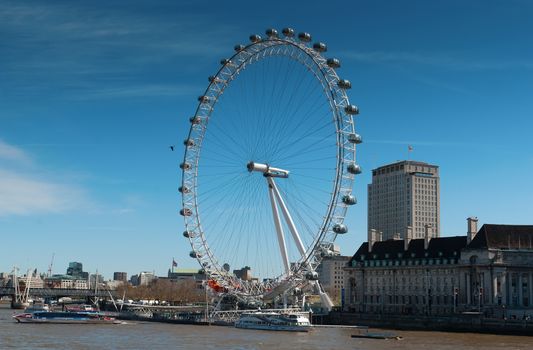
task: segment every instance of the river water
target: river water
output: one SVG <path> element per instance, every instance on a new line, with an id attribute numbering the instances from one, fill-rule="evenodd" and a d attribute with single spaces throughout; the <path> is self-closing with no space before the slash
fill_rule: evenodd
<path id="1" fill-rule="evenodd" d="M 317 328 L 308 333 L 299 333 L 243 330 L 230 327 L 181 325 L 146 322 L 130 322 L 125 324 L 89 325 L 18 324 L 11 317 L 14 311 L 4 305 L 0 305 L 0 349 L 140 349 L 144 350 L 159 349 L 267 349 L 271 350 L 292 349 L 311 349 L 414 350 L 453 350 L 476 349 L 490 350 L 494 349 L 509 350 L 533 349 L 533 337 L 514 336 L 483 335 L 463 333 L 417 332 L 394 331 L 396 335 L 403 336 L 403 340 L 389 340 L 355 339 L 350 337 L 354 329 Z"/>

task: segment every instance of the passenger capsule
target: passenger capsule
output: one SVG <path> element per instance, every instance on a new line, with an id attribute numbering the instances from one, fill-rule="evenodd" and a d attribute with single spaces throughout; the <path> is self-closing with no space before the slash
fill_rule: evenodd
<path id="1" fill-rule="evenodd" d="M 189 118 L 190 123 L 196 125 L 201 123 L 201 117 L 197 116 L 194 116 Z"/>
<path id="2" fill-rule="evenodd" d="M 337 84 L 339 88 L 344 89 L 351 89 L 352 86 L 350 81 L 345 79 L 340 79 Z"/>
<path id="3" fill-rule="evenodd" d="M 348 141 L 351 143 L 357 144 L 361 144 L 363 142 L 362 139 L 361 135 L 354 133 L 352 133 L 348 135 Z"/>
<path id="4" fill-rule="evenodd" d="M 187 238 L 192 238 L 194 236 L 194 232 L 192 231 L 184 231 L 183 234 L 184 237 Z"/>
<path id="5" fill-rule="evenodd" d="M 333 227 L 333 232 L 339 234 L 344 234 L 348 232 L 348 229 L 346 225 L 342 224 L 335 224 Z"/>
<path id="6" fill-rule="evenodd" d="M 225 64 L 231 63 L 231 60 L 227 59 L 222 59 L 220 62 L 221 65 L 227 65 Z"/>
<path id="7" fill-rule="evenodd" d="M 270 28 L 266 30 L 266 35 L 270 38 L 277 38 L 278 36 L 278 31 L 276 29 Z"/>
<path id="8" fill-rule="evenodd" d="M 343 196 L 342 200 L 344 204 L 349 205 L 355 205 L 357 203 L 357 199 L 352 195 L 351 194 Z"/>
<path id="9" fill-rule="evenodd" d="M 202 103 L 208 103 L 210 100 L 208 96 L 203 95 L 198 97 L 198 101 Z"/>
<path id="10" fill-rule="evenodd" d="M 347 105 L 344 109 L 347 114 L 355 115 L 359 114 L 359 110 L 357 106 L 353 105 Z"/>
<path id="11" fill-rule="evenodd" d="M 202 255 L 201 254 L 194 251 L 191 251 L 189 255 L 192 258 L 201 258 Z"/>
<path id="12" fill-rule="evenodd" d="M 310 271 L 305 274 L 306 279 L 311 280 L 318 280 L 318 273 L 314 271 Z"/>
<path id="13" fill-rule="evenodd" d="M 191 147 L 195 145 L 195 144 L 194 140 L 189 138 L 189 139 L 184 140 L 184 145 L 188 147 Z"/>
<path id="14" fill-rule="evenodd" d="M 293 37 L 294 35 L 294 29 L 290 28 L 285 28 L 282 30 L 282 34 L 286 37 Z"/>
<path id="15" fill-rule="evenodd" d="M 349 165 L 348 164 L 347 171 L 350 173 L 355 175 L 363 173 L 362 172 L 361 167 L 357 164 L 355 163 L 353 163 Z"/>
<path id="16" fill-rule="evenodd" d="M 335 58 L 328 58 L 326 62 L 329 67 L 334 68 L 340 68 L 341 65 L 339 60 Z"/>
<path id="17" fill-rule="evenodd" d="M 334 254 L 331 250 L 327 249 L 323 249 L 320 253 L 321 258 L 322 257 L 326 257 L 333 256 Z"/>
<path id="18" fill-rule="evenodd" d="M 208 79 L 210 83 L 225 83 L 225 80 L 218 78 L 220 77 L 214 76 L 210 76 Z"/>
<path id="19" fill-rule="evenodd" d="M 190 193 L 190 189 L 188 187 L 184 186 L 180 186 L 178 189 L 179 192 L 182 193 Z"/>
<path id="20" fill-rule="evenodd" d="M 184 208 L 180 210 L 180 215 L 185 216 L 191 216 L 192 214 L 192 213 L 191 209 L 187 208 Z"/>
<path id="21" fill-rule="evenodd" d="M 180 168 L 184 170 L 189 170 L 191 169 L 191 165 L 188 163 L 185 162 L 180 164 Z"/>
<path id="22" fill-rule="evenodd" d="M 305 32 L 302 32 L 298 34 L 298 36 L 299 40 L 303 42 L 310 42 L 312 39 L 311 35 L 309 33 Z"/>
<path id="23" fill-rule="evenodd" d="M 239 52 L 243 50 L 244 50 L 245 46 L 241 44 L 238 44 L 234 46 L 234 50 L 237 52 Z"/>
<path id="24" fill-rule="evenodd" d="M 327 47 L 325 43 L 319 42 L 313 44 L 313 49 L 318 52 L 325 52 L 327 51 Z"/>
<path id="25" fill-rule="evenodd" d="M 252 43 L 256 43 L 261 41 L 261 36 L 260 36 L 256 34 L 252 35 L 249 38 Z"/>

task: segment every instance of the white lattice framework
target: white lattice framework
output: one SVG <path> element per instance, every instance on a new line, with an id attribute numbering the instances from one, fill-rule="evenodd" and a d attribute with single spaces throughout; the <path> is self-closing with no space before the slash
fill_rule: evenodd
<path id="1" fill-rule="evenodd" d="M 361 172 L 356 162 L 356 144 L 361 142 L 360 136 L 355 133 L 353 115 L 358 114 L 358 108 L 350 104 L 346 91 L 351 87 L 349 81 L 339 78 L 335 69 L 340 66 L 338 59 L 327 59 L 322 55 L 325 45 L 320 43 L 310 45 L 305 36 L 299 39 L 292 35 L 278 36 L 276 31 L 270 29 L 268 37 L 262 39 L 257 36 L 251 36 L 252 43 L 246 46 L 236 46 L 234 56 L 222 61 L 222 66 L 215 75 L 209 78 L 210 83 L 201 97 L 194 116 L 190 118 L 191 126 L 185 145 L 184 159 L 180 166 L 182 170 L 182 184 L 180 188 L 182 195 L 182 207 L 180 212 L 186 222 L 184 236 L 188 238 L 192 248 L 191 257 L 195 257 L 208 276 L 231 293 L 243 298 L 260 300 L 272 290 L 279 294 L 305 283 L 307 273 L 315 270 L 322 258 L 324 248 L 334 241 L 337 235 L 348 232 L 344 222 L 348 206 L 355 204 L 352 189 L 355 175 Z M 302 64 L 321 84 L 332 111 L 332 119 L 335 123 L 337 151 L 335 176 L 332 180 L 332 186 L 328 209 L 312 243 L 307 248 L 306 254 L 297 262 L 291 266 L 291 273 L 282 275 L 262 283 L 251 283 L 241 280 L 224 269 L 210 249 L 204 233 L 197 198 L 197 178 L 202 145 L 210 118 L 217 117 L 211 114 L 219 98 L 246 67 L 273 56 L 285 56 Z"/>

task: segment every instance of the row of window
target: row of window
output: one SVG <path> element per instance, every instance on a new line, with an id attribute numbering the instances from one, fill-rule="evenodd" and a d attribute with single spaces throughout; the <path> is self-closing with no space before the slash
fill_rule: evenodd
<path id="1" fill-rule="evenodd" d="M 431 259 L 399 260 L 369 260 L 362 261 L 364 267 L 373 267 L 396 266 L 407 266 L 430 265 L 458 264 L 458 258 L 434 258 L 436 259 Z M 355 267 L 357 263 L 353 260 L 353 266 Z"/>

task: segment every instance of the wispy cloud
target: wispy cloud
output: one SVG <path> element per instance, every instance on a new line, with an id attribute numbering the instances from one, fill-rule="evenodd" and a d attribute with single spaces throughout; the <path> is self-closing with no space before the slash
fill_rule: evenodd
<path id="1" fill-rule="evenodd" d="M 103 98 L 112 97 L 167 96 L 189 94 L 197 94 L 198 90 L 169 83 L 169 77 L 181 78 L 197 69 L 198 60 L 218 53 L 222 57 L 232 52 L 231 48 L 234 43 L 229 41 L 236 28 L 229 25 L 221 25 L 214 28 L 208 25 L 211 21 L 209 14 L 190 13 L 184 12 L 169 16 L 160 8 L 159 12 L 138 10 L 128 11 L 121 7 L 110 4 L 106 6 L 93 6 L 89 3 L 24 3 L 7 1 L 0 3 L 0 32 L 6 33 L 0 63 L 11 93 L 41 92 L 46 90 L 47 94 L 59 94 L 63 97 Z M 159 71 L 163 65 L 168 68 L 164 75 Z"/>
<path id="2" fill-rule="evenodd" d="M 17 172 L 13 172 L 0 169 L 0 216 L 39 214 L 44 213 L 57 213 L 80 208 L 86 200 L 84 191 L 80 188 L 70 185 L 57 184 L 30 177 Z"/>
<path id="3" fill-rule="evenodd" d="M 468 58 L 458 54 L 443 53 L 431 54 L 416 52 L 386 52 L 380 51 L 368 52 L 346 51 L 342 53 L 342 57 L 362 62 L 372 63 L 405 64 L 413 64 L 433 66 L 454 70 L 494 70 L 517 69 L 533 69 L 533 61 L 523 60 L 494 60 L 474 58 Z"/>
<path id="4" fill-rule="evenodd" d="M 0 139 L 0 160 L 4 159 L 5 160 L 13 161 L 27 164 L 31 162 L 31 157 L 24 151 L 20 148 L 10 145 L 6 143 Z"/>
<path id="5" fill-rule="evenodd" d="M 0 140 L 0 160 L 8 160 L 12 162 L 0 162 L 0 217 L 15 215 L 26 215 L 46 213 L 58 213 L 82 208 L 88 206 L 89 201 L 86 192 L 82 187 L 71 184 L 64 184 L 44 177 L 28 153 L 19 147 L 12 145 Z"/>

